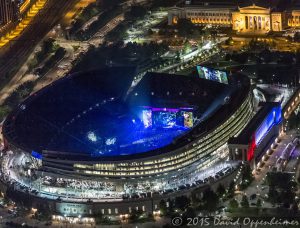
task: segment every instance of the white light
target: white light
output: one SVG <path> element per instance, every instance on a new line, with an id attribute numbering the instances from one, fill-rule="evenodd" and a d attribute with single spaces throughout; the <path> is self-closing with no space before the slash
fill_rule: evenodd
<path id="1" fill-rule="evenodd" d="M 88 132 L 88 135 L 87 136 L 90 141 L 95 142 L 97 141 L 97 137 L 94 132 Z"/>
<path id="2" fill-rule="evenodd" d="M 106 143 L 105 141 L 106 145 L 111 145 L 115 144 L 116 140 L 116 138 L 110 138 L 106 139 Z"/>

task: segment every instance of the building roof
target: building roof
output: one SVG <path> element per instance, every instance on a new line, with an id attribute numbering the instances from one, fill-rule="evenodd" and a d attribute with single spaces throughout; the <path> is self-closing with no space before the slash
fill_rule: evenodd
<path id="1" fill-rule="evenodd" d="M 243 144 L 247 145 L 251 140 L 253 135 L 260 126 L 263 121 L 271 110 L 275 107 L 280 106 L 280 103 L 276 102 L 262 102 L 264 103 L 260 103 L 261 108 L 260 109 L 251 120 L 243 130 L 237 137 L 230 138 L 228 141 L 228 144 Z"/>
<path id="2" fill-rule="evenodd" d="M 59 80 L 31 96 L 8 116 L 3 126 L 3 134 L 9 143 L 27 152 L 35 151 L 40 153 L 44 151 L 53 151 L 45 154 L 53 156 L 57 159 L 86 160 L 118 160 L 147 157 L 169 152 L 183 147 L 201 136 L 214 130 L 228 119 L 241 105 L 248 96 L 250 84 L 248 78 L 236 75 L 232 81 L 236 84 L 225 85 L 220 83 L 197 78 L 190 78 L 185 76 L 149 73 L 140 82 L 125 99 L 125 94 L 130 86 L 134 75 L 134 69 L 114 68 L 98 70 L 74 74 Z M 186 132 L 169 129 L 164 130 L 160 128 L 154 129 L 150 133 L 142 134 L 135 130 L 142 125 L 138 114 L 142 113 L 137 105 L 163 105 L 157 107 L 175 107 L 173 100 L 179 102 L 178 107 L 187 102 L 192 105 L 199 106 L 199 112 L 209 109 L 209 114 L 201 121 Z M 231 90 L 229 100 L 222 96 L 227 90 Z M 211 107 L 210 102 L 214 104 L 217 100 L 220 105 Z M 182 90 L 182 98 L 178 95 Z M 155 95 L 150 95 L 153 90 Z M 160 135 L 165 137 L 155 137 Z M 147 140 L 151 138 L 151 143 Z"/>
<path id="3" fill-rule="evenodd" d="M 141 106 L 170 107 L 168 108 L 177 107 L 195 107 L 202 111 L 206 110 L 208 106 L 210 106 L 214 100 L 226 95 L 230 89 L 228 85 L 196 77 L 191 77 L 172 74 L 148 72 L 143 78 L 128 97 L 128 103 L 135 106 Z"/>
<path id="4" fill-rule="evenodd" d="M 289 9 L 298 8 L 300 7 L 300 1 L 298 0 L 191 0 L 191 4 L 186 4 L 186 6 L 198 6 L 216 8 L 230 8 L 245 7 L 249 6 L 254 5 L 265 8 L 270 8 L 274 10 L 281 11 Z"/>

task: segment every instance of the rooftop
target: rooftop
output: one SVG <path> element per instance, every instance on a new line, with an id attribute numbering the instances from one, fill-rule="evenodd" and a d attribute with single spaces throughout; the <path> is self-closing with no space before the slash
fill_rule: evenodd
<path id="1" fill-rule="evenodd" d="M 51 85 L 32 95 L 10 114 L 4 123 L 3 132 L 6 139 L 14 145 L 30 153 L 34 151 L 41 153 L 43 151 L 53 151 L 47 155 L 60 159 L 85 160 L 97 159 L 106 160 L 122 160 L 128 155 L 130 159 L 151 156 L 169 152 L 184 146 L 203 134 L 212 131 L 232 115 L 244 100 L 249 91 L 249 81 L 246 77 L 234 76 L 233 83 L 228 85 L 195 77 L 155 73 L 148 73 L 127 97 L 126 95 L 135 74 L 133 69 L 127 68 L 110 68 L 74 74 L 55 82 Z M 189 128 L 176 123 L 174 127 L 157 127 L 145 129 L 141 115 L 143 106 L 158 108 L 174 108 L 193 109 L 196 118 L 203 118 L 200 123 Z M 173 114 L 163 114 L 158 117 L 162 120 L 176 118 Z"/>
<path id="2" fill-rule="evenodd" d="M 209 7 L 214 8 L 231 8 L 244 7 L 254 5 L 266 8 L 272 8 L 270 9 L 281 11 L 286 10 L 292 8 L 299 8 L 300 6 L 300 1 L 296 0 L 244 0 L 191 0 L 191 4 L 187 4 L 184 6 L 199 6 L 207 8 Z M 182 6 L 185 4 L 181 5 Z"/>

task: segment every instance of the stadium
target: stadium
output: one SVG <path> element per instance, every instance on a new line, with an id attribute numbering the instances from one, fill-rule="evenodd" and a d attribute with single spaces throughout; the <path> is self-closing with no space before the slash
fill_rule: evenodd
<path id="1" fill-rule="evenodd" d="M 198 188 L 216 180 L 211 177 L 218 173 L 226 174 L 238 167 L 237 162 L 227 162 L 229 154 L 227 146 L 228 139 L 238 134 L 251 119 L 253 107 L 251 86 L 248 78 L 242 75 L 228 75 L 224 72 L 198 66 L 193 76 L 187 76 L 148 72 L 138 80 L 135 67 L 113 67 L 71 74 L 53 83 L 32 95 L 22 103 L 8 116 L 3 125 L 3 134 L 6 150 L 2 158 L 2 168 L 1 181 L 9 188 L 34 198 L 33 202 L 41 199 L 49 201 L 58 213 L 71 215 L 86 214 L 99 210 L 104 214 L 121 214 L 129 213 L 131 209 L 130 203 L 147 211 L 154 211 L 158 205 L 153 206 L 153 198 L 156 202 L 161 195 L 185 192 Z M 72 209 L 75 203 L 88 209 Z M 65 202 L 73 203 L 66 206 Z"/>

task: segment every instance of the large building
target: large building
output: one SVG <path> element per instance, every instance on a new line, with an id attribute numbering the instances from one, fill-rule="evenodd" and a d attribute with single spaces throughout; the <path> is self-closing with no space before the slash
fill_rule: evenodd
<path id="1" fill-rule="evenodd" d="M 185 4 L 179 6 L 171 7 L 168 12 L 168 24 L 173 25 L 177 24 L 178 20 L 182 18 L 189 19 L 193 23 L 199 25 L 226 26 L 230 27 L 238 33 L 259 34 L 265 34 L 271 31 L 275 31 L 276 32 L 281 31 L 290 26 L 293 27 L 299 26 L 300 12 L 295 4 L 281 4 L 282 1 L 272 1 L 272 3 L 268 1 L 258 1 L 256 4 L 252 2 L 251 4 L 246 2 L 234 1 L 214 1 L 205 0 L 201 1 L 185 1 Z"/>
<path id="2" fill-rule="evenodd" d="M 8 152 L 3 159 L 2 178 L 4 183 L 8 181 L 14 185 L 13 191 L 31 188 L 27 194 L 32 195 L 36 198 L 46 198 L 57 206 L 58 213 L 76 214 L 70 205 L 76 202 L 84 205 L 93 200 L 93 212 L 105 208 L 105 214 L 128 214 L 135 205 L 145 211 L 152 212 L 158 203 L 153 203 L 153 194 L 158 198 L 164 197 L 168 194 L 182 194 L 200 187 L 213 178 L 205 175 L 212 175 L 206 170 L 228 158 L 227 141 L 243 129 L 252 117 L 253 104 L 251 87 L 248 78 L 242 75 L 228 76 L 226 73 L 198 66 L 197 70 L 198 74 L 193 77 L 155 73 L 147 73 L 136 86 L 132 87 L 132 81 L 135 75 L 131 68 L 110 68 L 71 75 L 59 80 L 31 96 L 9 115 L 4 124 L 3 132 Z M 69 202 L 68 206 L 59 206 L 64 202 Z M 17 168 L 9 164 L 18 164 Z"/>
<path id="3" fill-rule="evenodd" d="M 19 7 L 20 3 L 19 0 L 0 0 L 0 26 L 6 25 L 7 24 L 11 22 L 17 21 L 20 15 Z"/>
<path id="4" fill-rule="evenodd" d="M 281 129 L 282 115 L 281 104 L 274 102 L 266 102 L 260 104 L 260 108 L 259 110 L 239 135 L 235 137 L 229 139 L 228 144 L 231 159 L 236 160 L 247 161 L 255 168 L 261 159 L 265 152 L 275 140 L 279 135 Z"/>

